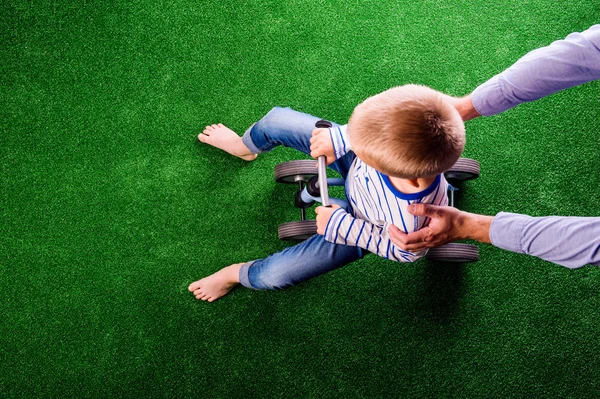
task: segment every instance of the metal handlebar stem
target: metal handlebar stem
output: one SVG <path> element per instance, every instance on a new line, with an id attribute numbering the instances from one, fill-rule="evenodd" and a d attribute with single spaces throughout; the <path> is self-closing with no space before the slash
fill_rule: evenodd
<path id="1" fill-rule="evenodd" d="M 318 159 L 318 180 L 317 185 L 320 191 L 322 205 L 327 207 L 331 207 L 328 193 L 328 189 L 326 171 L 326 157 L 321 155 Z M 330 128 L 333 126 L 331 122 L 324 120 L 320 120 L 315 123 L 315 127 L 320 128 Z"/>
<path id="2" fill-rule="evenodd" d="M 318 159 L 318 186 L 320 193 L 322 205 L 326 207 L 332 207 L 329 199 L 328 190 L 327 178 L 326 171 L 326 157 L 321 155 Z"/>

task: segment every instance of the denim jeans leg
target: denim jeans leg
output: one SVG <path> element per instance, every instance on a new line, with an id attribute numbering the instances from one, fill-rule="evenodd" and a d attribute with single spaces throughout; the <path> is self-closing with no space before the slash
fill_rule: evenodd
<path id="1" fill-rule="evenodd" d="M 295 111 L 289 108 L 285 108 L 275 107 L 243 134 L 242 140 L 247 147 L 254 153 L 258 153 L 268 151 L 280 145 L 296 149 L 306 154 L 310 155 L 310 139 L 315 128 L 315 124 L 320 118 L 307 114 Z M 340 125 L 333 123 L 334 127 Z"/>
<path id="2" fill-rule="evenodd" d="M 329 243 L 321 235 L 314 235 L 306 241 L 285 249 L 266 258 L 246 263 L 241 267 L 239 276 L 241 284 L 249 288 L 265 290 L 272 290 L 283 289 L 338 268 L 365 256 L 368 252 L 361 248 Z M 258 153 L 268 151 L 280 145 L 298 150 L 310 156 L 310 139 L 316 123 L 320 118 L 295 111 L 289 108 L 275 107 L 260 120 L 247 130 L 242 138 L 245 145 L 254 153 Z M 354 154 L 350 152 L 329 166 L 345 178 L 348 172 L 349 167 L 354 158 Z M 334 122 L 332 126 L 340 126 Z"/>
<path id="3" fill-rule="evenodd" d="M 259 153 L 268 151 L 279 145 L 296 149 L 310 156 L 310 139 L 315 128 L 315 124 L 320 118 L 293 110 L 289 108 L 274 107 L 273 109 L 246 131 L 242 138 L 242 140 L 252 153 Z M 346 178 L 350 166 L 355 157 L 354 152 L 350 151 L 349 152 L 328 166 L 341 174 L 343 178 Z M 340 126 L 336 123 L 332 122 L 332 126 Z"/>
<path id="4" fill-rule="evenodd" d="M 286 288 L 341 267 L 356 260 L 363 258 L 368 252 L 359 247 L 355 247 L 329 243 L 320 235 L 315 235 L 307 240 L 262 259 L 247 263 L 241 267 L 239 276 L 241 284 L 249 288 L 261 290 L 278 290 Z"/>

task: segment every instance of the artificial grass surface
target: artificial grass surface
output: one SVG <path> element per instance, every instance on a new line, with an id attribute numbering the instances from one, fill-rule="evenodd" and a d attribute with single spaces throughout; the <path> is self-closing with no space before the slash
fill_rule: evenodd
<path id="1" fill-rule="evenodd" d="M 395 85 L 418 82 L 453 95 L 464 95 L 529 51 L 593 25 L 600 9 L 596 2 L 476 1 L 334 1 L 328 2 L 270 1 L 246 3 L 209 1 L 68 3 L 20 2 L 4 5 L 1 15 L 0 202 L 0 397 L 513 397 L 532 396 L 591 397 L 600 394 L 600 329 L 599 308 L 600 272 L 591 266 L 575 271 L 480 244 L 481 261 L 471 265 L 445 265 L 423 261 L 405 266 L 373 256 L 283 292 L 258 292 L 240 288 L 213 304 L 195 301 L 187 291 L 187 284 L 232 263 L 263 257 L 287 246 L 276 239 L 277 224 L 299 217 L 292 205 L 293 189 L 273 182 L 273 167 L 280 162 L 302 157 L 290 149 L 278 149 L 249 164 L 197 142 L 196 135 L 206 124 L 222 122 L 240 133 L 275 105 L 286 106 L 345 124 L 354 106 L 367 97 Z M 537 215 L 599 215 L 598 81 L 517 108 L 498 116 L 468 122 L 466 156 L 480 160 L 483 176 L 463 186 L 457 206 L 473 212 L 492 214 L 502 210 Z"/>

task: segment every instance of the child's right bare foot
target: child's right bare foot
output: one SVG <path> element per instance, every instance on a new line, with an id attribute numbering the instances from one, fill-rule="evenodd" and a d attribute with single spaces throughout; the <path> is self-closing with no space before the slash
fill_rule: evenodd
<path id="1" fill-rule="evenodd" d="M 242 141 L 242 138 L 233 131 L 222 124 L 215 124 L 210 126 L 206 126 L 205 130 L 200 134 L 198 136 L 199 141 L 206 143 L 247 161 L 252 161 L 258 156 L 251 152 Z"/>
<path id="2" fill-rule="evenodd" d="M 228 266 L 209 276 L 195 282 L 189 285 L 188 290 L 197 298 L 205 301 L 212 302 L 225 295 L 239 283 L 239 274 L 242 263 L 241 263 Z"/>

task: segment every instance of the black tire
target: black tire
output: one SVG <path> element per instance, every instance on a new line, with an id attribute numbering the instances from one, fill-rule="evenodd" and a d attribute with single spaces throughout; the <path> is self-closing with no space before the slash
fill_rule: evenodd
<path id="1" fill-rule="evenodd" d="M 480 173 L 480 165 L 478 161 L 472 159 L 466 158 L 460 158 L 455 164 L 455 165 L 445 172 L 445 176 L 447 180 L 460 181 L 465 181 L 475 179 L 479 177 Z"/>
<path id="2" fill-rule="evenodd" d="M 300 221 L 296 221 L 284 223 L 280 224 L 278 228 L 278 233 L 279 239 L 283 240 L 296 241 L 302 241 L 307 239 L 316 234 L 317 234 L 317 228 L 315 220 L 302 220 Z"/>
<path id="3" fill-rule="evenodd" d="M 435 248 L 430 248 L 426 256 L 428 260 L 436 261 L 464 263 L 478 261 L 479 257 L 479 251 L 478 247 L 470 244 L 450 243 L 449 244 Z"/>
<path id="4" fill-rule="evenodd" d="M 317 160 L 298 160 L 282 163 L 276 165 L 274 171 L 276 181 L 280 183 L 293 184 L 297 184 L 298 181 L 302 181 L 306 183 L 311 178 L 318 175 L 318 170 L 316 166 Z"/>

